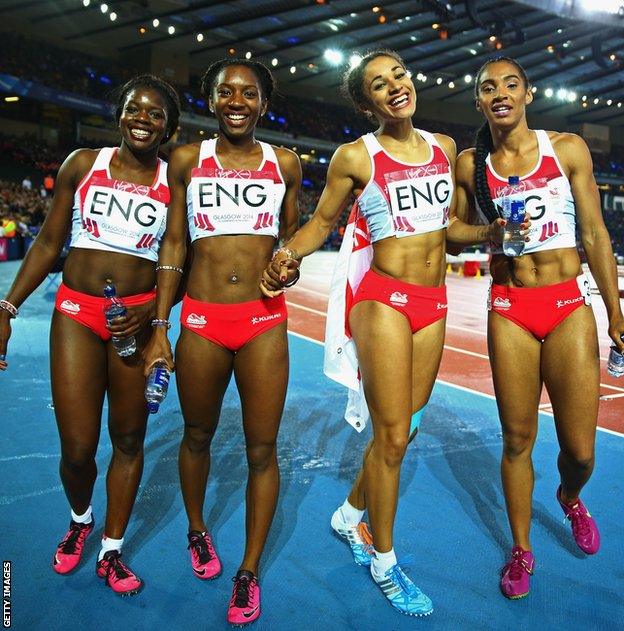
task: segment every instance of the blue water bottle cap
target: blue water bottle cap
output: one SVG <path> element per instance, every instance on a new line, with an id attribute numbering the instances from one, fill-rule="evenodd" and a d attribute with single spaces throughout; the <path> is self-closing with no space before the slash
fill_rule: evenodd
<path id="1" fill-rule="evenodd" d="M 509 176 L 508 181 L 508 182 L 510 185 L 514 185 L 518 184 L 520 179 L 519 176 Z"/>
<path id="2" fill-rule="evenodd" d="M 104 288 L 104 296 L 107 298 L 112 298 L 116 296 L 116 289 L 114 285 L 112 284 L 106 284 Z"/>
<path id="3" fill-rule="evenodd" d="M 155 402 L 148 402 L 148 410 L 150 414 L 154 414 L 158 412 L 159 408 L 159 404 Z"/>

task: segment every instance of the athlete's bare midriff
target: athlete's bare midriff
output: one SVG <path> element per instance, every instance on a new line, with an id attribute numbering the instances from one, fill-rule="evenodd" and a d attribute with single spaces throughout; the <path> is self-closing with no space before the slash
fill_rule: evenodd
<path id="1" fill-rule="evenodd" d="M 414 236 L 401 238 L 391 237 L 373 243 L 374 254 L 372 268 L 381 273 L 405 282 L 423 286 L 432 287 L 444 285 L 446 264 L 445 229 Z"/>
<path id="2" fill-rule="evenodd" d="M 259 287 L 259 281 L 265 267 L 271 258 L 275 240 L 272 236 L 244 235 L 224 235 L 197 239 L 193 244 L 193 260 L 187 288 L 188 295 L 199 301 L 228 304 L 255 300 L 263 297 Z"/>
<path id="3" fill-rule="evenodd" d="M 560 248 L 525 255 L 511 259 L 502 254 L 493 255 L 490 266 L 490 271 L 494 283 L 511 286 L 538 287 L 561 283 L 577 277 L 582 271 L 579 255 L 575 248 Z"/>

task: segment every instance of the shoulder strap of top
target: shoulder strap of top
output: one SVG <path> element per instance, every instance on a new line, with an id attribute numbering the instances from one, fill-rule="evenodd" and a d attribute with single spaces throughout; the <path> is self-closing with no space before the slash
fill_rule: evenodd
<path id="1" fill-rule="evenodd" d="M 546 155 L 551 156 L 555 155 L 553 146 L 548 135 L 547 131 L 539 129 L 535 130 L 535 132 L 537 137 L 539 150 L 542 156 Z"/>
<path id="2" fill-rule="evenodd" d="M 369 154 L 372 159 L 375 154 L 383 150 L 383 148 L 380 144 L 376 137 L 373 133 L 368 133 L 364 135 L 363 134 L 362 139 Z"/>
<path id="3" fill-rule="evenodd" d="M 158 188 L 159 184 L 160 185 L 168 186 L 167 173 L 168 163 L 160 158 L 158 160 L 158 176 L 153 188 Z"/>
<path id="4" fill-rule="evenodd" d="M 429 145 L 434 146 L 439 146 L 439 144 L 433 133 L 423 130 L 416 128 L 414 128 Z"/>
<path id="5" fill-rule="evenodd" d="M 199 162 L 200 166 L 206 159 L 215 155 L 216 147 L 216 139 L 215 138 L 202 141 L 200 145 Z"/>
<path id="6" fill-rule="evenodd" d="M 263 153 L 263 164 L 268 161 L 272 162 L 277 165 L 277 157 L 275 151 L 272 146 L 268 143 L 259 140 Z"/>
<path id="7" fill-rule="evenodd" d="M 116 150 L 116 147 L 104 147 L 100 149 L 91 169 L 91 171 L 95 171 L 104 170 L 108 171 L 111 159 L 113 155 Z"/>

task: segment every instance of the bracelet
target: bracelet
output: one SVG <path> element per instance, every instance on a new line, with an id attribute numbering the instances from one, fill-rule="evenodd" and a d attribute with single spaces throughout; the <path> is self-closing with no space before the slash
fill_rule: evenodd
<path id="1" fill-rule="evenodd" d="M 297 260 L 297 257 L 295 251 L 294 251 L 289 248 L 285 247 L 281 247 L 276 250 L 275 251 L 271 260 L 273 261 L 276 257 L 278 253 L 282 253 L 286 254 L 289 259 Z"/>
<path id="2" fill-rule="evenodd" d="M 282 285 L 282 286 L 286 288 L 291 287 L 297 283 L 299 281 L 300 277 L 300 271 L 297 267 L 295 275 L 292 280 L 287 283 Z"/>
<path id="3" fill-rule="evenodd" d="M 173 271 L 177 272 L 181 274 L 185 274 L 183 268 L 177 266 L 169 265 L 160 265 L 155 268 L 156 273 L 157 272 L 162 270 L 167 271 Z"/>
<path id="4" fill-rule="evenodd" d="M 156 318 L 151 320 L 151 326 L 154 327 L 164 327 L 168 330 L 172 327 L 171 322 L 167 319 L 162 319 Z"/>
<path id="5" fill-rule="evenodd" d="M 13 304 L 6 300 L 0 300 L 0 309 L 8 312 L 11 318 L 16 318 L 18 315 L 18 310 Z"/>

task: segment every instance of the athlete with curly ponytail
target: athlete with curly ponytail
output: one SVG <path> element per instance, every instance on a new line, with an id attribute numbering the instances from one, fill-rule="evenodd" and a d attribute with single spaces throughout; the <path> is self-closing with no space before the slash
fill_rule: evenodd
<path id="1" fill-rule="evenodd" d="M 624 321 L 620 307 L 616 270 L 609 237 L 602 218 L 597 187 L 593 176 L 591 156 L 585 142 L 574 134 L 528 129 L 525 110 L 534 98 L 526 73 L 514 59 L 499 58 L 488 61 L 478 72 L 475 83 L 476 107 L 487 119 L 476 135 L 476 148 L 463 152 L 457 161 L 458 216 L 472 216 L 473 222 L 491 222 L 496 216 L 510 176 L 519 175 L 531 224 L 523 256 L 507 258 L 500 249 L 494 249 L 491 265 L 492 284 L 488 304 L 488 348 L 503 435 L 501 473 L 513 543 L 510 560 L 503 569 L 501 583 L 502 594 L 513 599 L 527 596 L 535 562 L 529 537 L 534 476 L 531 455 L 537 432 L 538 408 L 542 386 L 546 386 L 552 404 L 560 449 L 558 460 L 560 483 L 555 496 L 572 528 L 574 540 L 587 555 L 597 553 L 600 543 L 599 529 L 578 495 L 592 474 L 599 393 L 599 355 L 595 320 L 590 306 L 589 284 L 582 271 L 575 238 L 576 220 L 580 221 L 580 235 L 590 268 L 605 303 L 609 319 L 609 335 L 620 350 L 624 350 L 620 337 L 624 332 Z"/>

